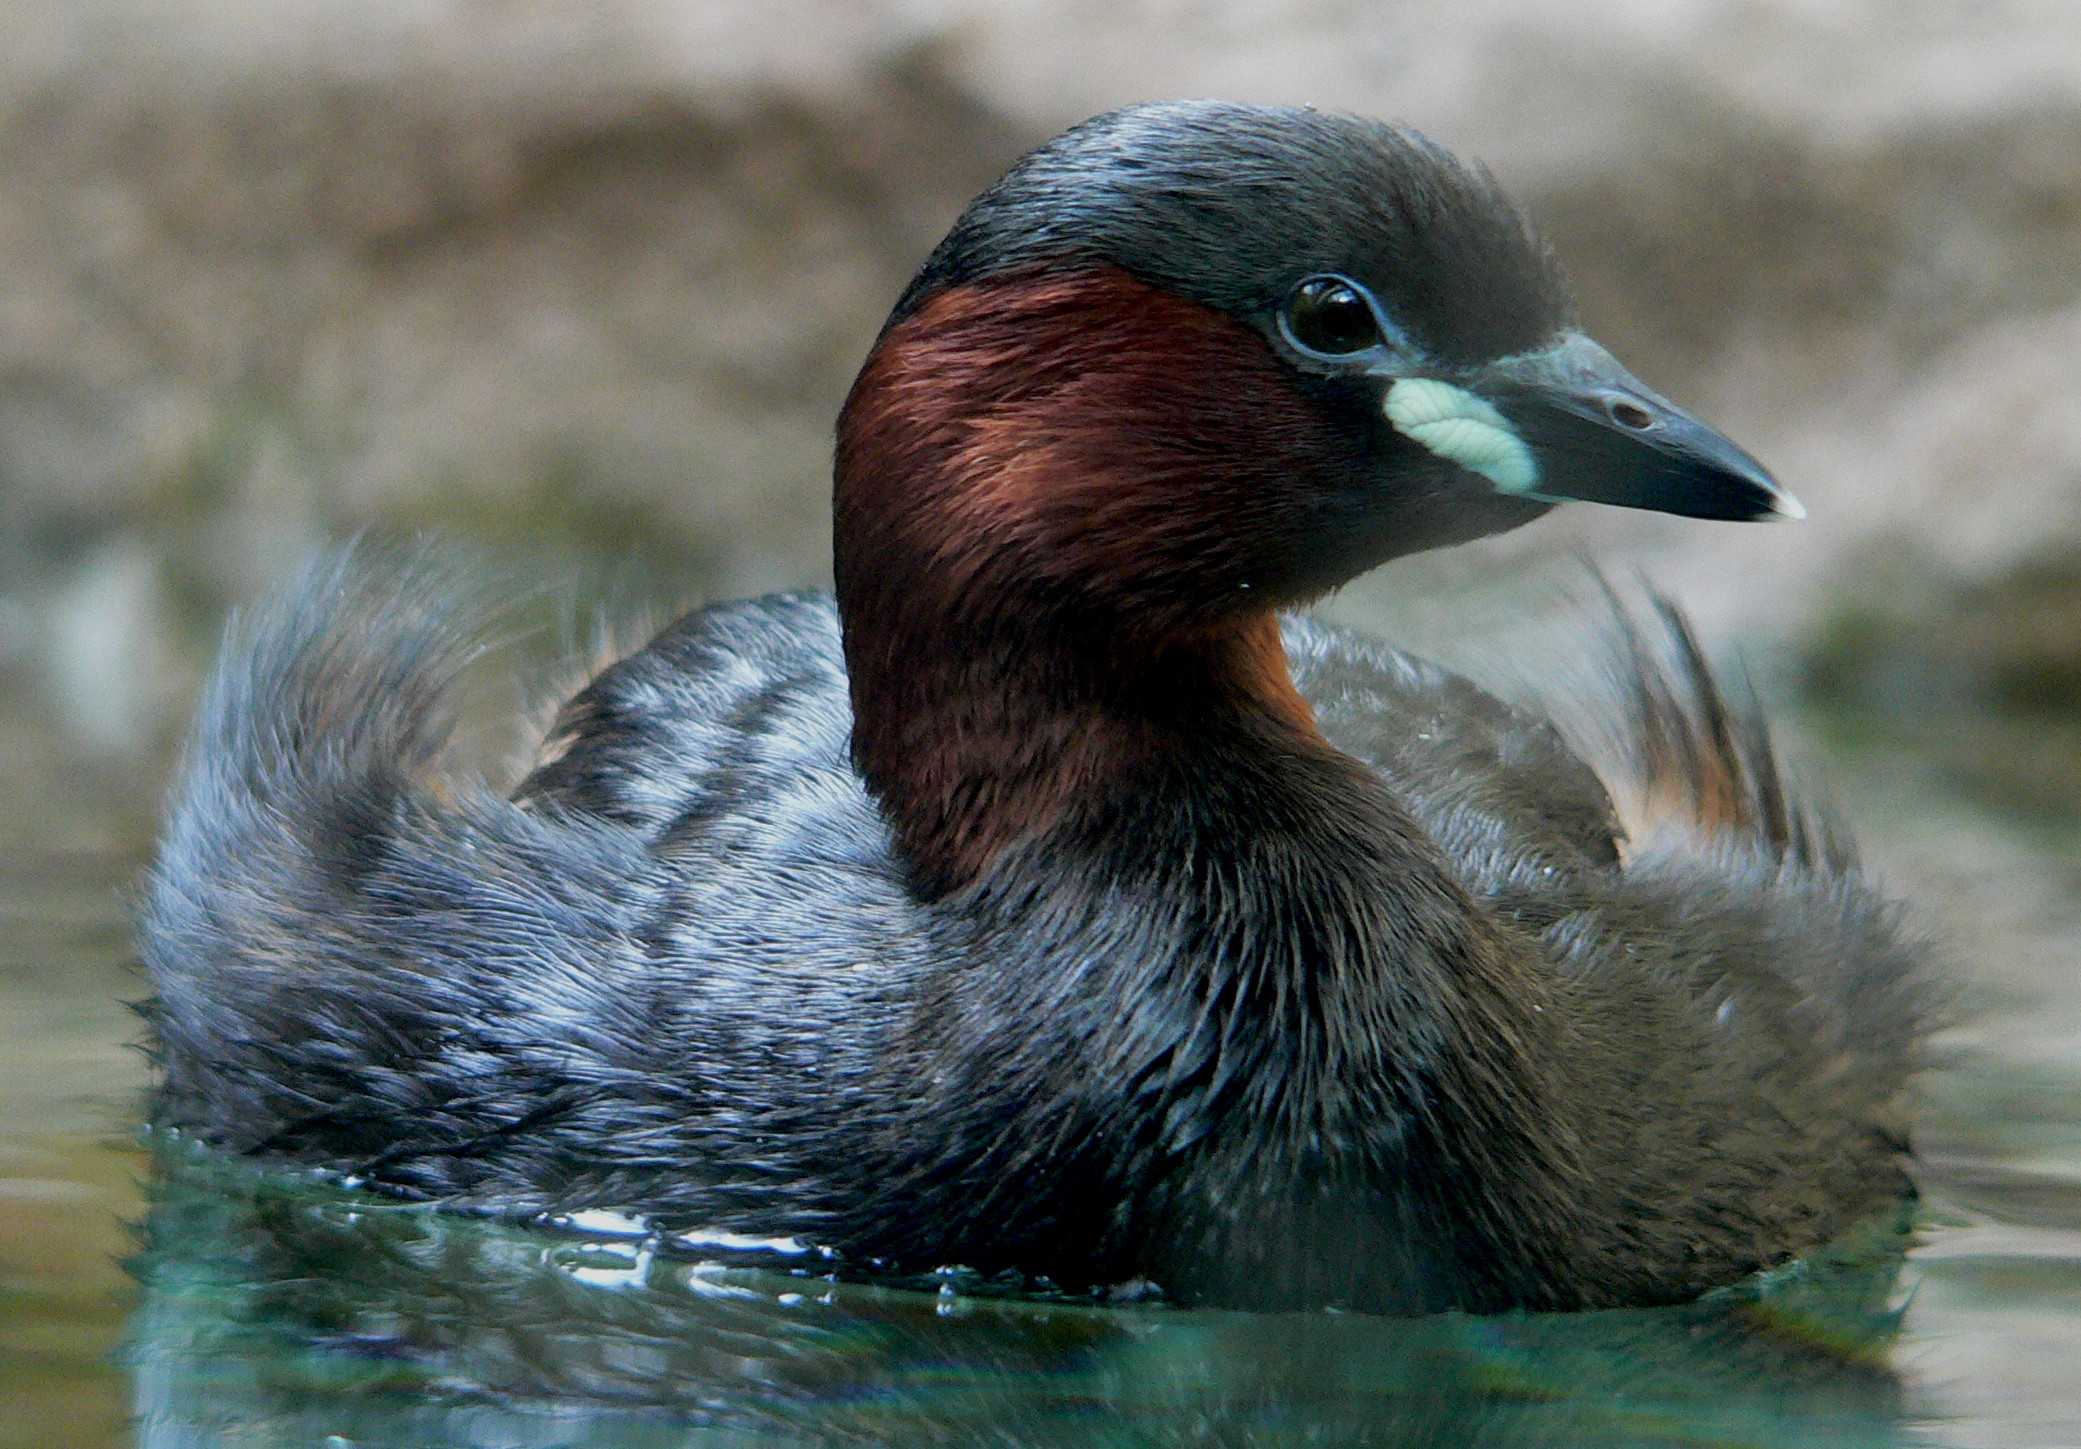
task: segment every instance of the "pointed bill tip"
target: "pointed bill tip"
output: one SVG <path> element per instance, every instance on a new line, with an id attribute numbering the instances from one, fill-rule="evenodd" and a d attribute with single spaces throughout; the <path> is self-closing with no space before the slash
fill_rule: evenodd
<path id="1" fill-rule="evenodd" d="M 1787 521 L 1804 521 L 1808 516 L 1808 511 L 1796 498 L 1788 492 L 1777 490 L 1769 502 L 1769 510 L 1765 518 Z"/>
<path id="2" fill-rule="evenodd" d="M 1476 381 L 1476 391 L 1528 452 L 1537 469 L 1529 486 L 1516 487 L 1490 473 L 1500 488 L 1547 502 L 1585 501 L 1730 522 L 1804 519 L 1806 512 L 1760 462 L 1722 434 L 1650 390 L 1590 338 L 1573 333 L 1548 350 L 1489 363 Z"/>

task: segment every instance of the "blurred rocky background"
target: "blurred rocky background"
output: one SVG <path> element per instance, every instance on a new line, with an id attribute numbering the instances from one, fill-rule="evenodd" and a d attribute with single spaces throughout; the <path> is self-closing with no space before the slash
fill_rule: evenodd
<path id="1" fill-rule="evenodd" d="M 1578 507 L 1510 538 L 1364 580 L 1338 606 L 1369 618 L 1586 552 L 1623 574 L 1638 564 L 1850 730 L 1901 742 L 2025 812 L 2081 808 L 2081 6 L 2038 0 L 1645 0 L 1578 8 L 1534 0 L 1177 0 L 1133 6 L 1071 0 L 0 0 L 0 683 L 87 759 L 163 764 L 223 616 L 327 537 L 434 530 L 553 578 L 633 557 L 668 592 L 719 597 L 823 577 L 830 418 L 890 299 L 962 202 L 1023 148 L 1086 114 L 1128 100 L 1195 93 L 1342 106 L 1407 121 L 1492 166 L 1532 207 L 1573 273 L 1591 326 L 1645 378 L 1720 424 L 1772 464 L 1812 510 L 1800 528 L 1730 528 Z"/>

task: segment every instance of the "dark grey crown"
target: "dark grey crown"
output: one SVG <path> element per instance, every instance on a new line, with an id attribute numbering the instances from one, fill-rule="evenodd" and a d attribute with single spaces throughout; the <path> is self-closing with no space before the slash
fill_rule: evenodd
<path id="1" fill-rule="evenodd" d="M 1341 273 L 1367 285 L 1416 344 L 1440 363 L 1465 365 L 1542 347 L 1573 322 L 1568 292 L 1546 248 L 1492 178 L 1413 131 L 1362 118 L 1310 109 L 1188 101 L 1133 106 L 1093 118 L 1027 155 L 969 206 L 905 292 L 890 321 L 899 320 L 936 289 L 1010 273 L 1104 262 L 1263 327 L 1293 284 L 1312 273 Z"/>

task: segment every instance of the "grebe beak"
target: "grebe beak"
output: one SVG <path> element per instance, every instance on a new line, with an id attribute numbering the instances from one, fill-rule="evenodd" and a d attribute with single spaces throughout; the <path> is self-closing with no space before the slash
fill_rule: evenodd
<path id="1" fill-rule="evenodd" d="M 1386 390 L 1385 411 L 1396 428 L 1433 451 L 1488 479 L 1501 492 L 1542 502 L 1587 501 L 1717 520 L 1798 520 L 1806 511 L 1753 456 L 1634 378 L 1608 351 L 1584 335 L 1573 334 L 1549 349 L 1492 362 L 1465 377 L 1464 384 L 1428 377 L 1397 377 Z"/>

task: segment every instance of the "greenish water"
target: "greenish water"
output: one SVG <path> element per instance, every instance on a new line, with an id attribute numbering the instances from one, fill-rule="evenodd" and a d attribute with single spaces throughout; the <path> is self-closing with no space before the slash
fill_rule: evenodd
<path id="1" fill-rule="evenodd" d="M 1954 945 L 1972 1015 L 1947 1037 L 1925 1093 L 1923 1199 L 1909 1234 L 1878 1224 L 1834 1254 L 1686 1308 L 1633 1313 L 1398 1322 L 1328 1314 L 1254 1315 L 1048 1305 L 872 1288 L 655 1256 L 636 1243 L 582 1242 L 388 1204 L 171 1150 L 157 1175 L 135 1142 L 145 1065 L 135 1053 L 121 896 L 148 847 L 153 785 L 85 763 L 34 719 L 0 708 L 0 800 L 10 831 L 0 870 L 0 1446 L 603 1446 L 838 1444 L 1149 1445 L 2069 1445 L 2081 1442 L 2081 854 L 2072 828 L 2014 825 L 1875 743 L 1838 745 L 1830 763 L 1878 865 Z"/>

